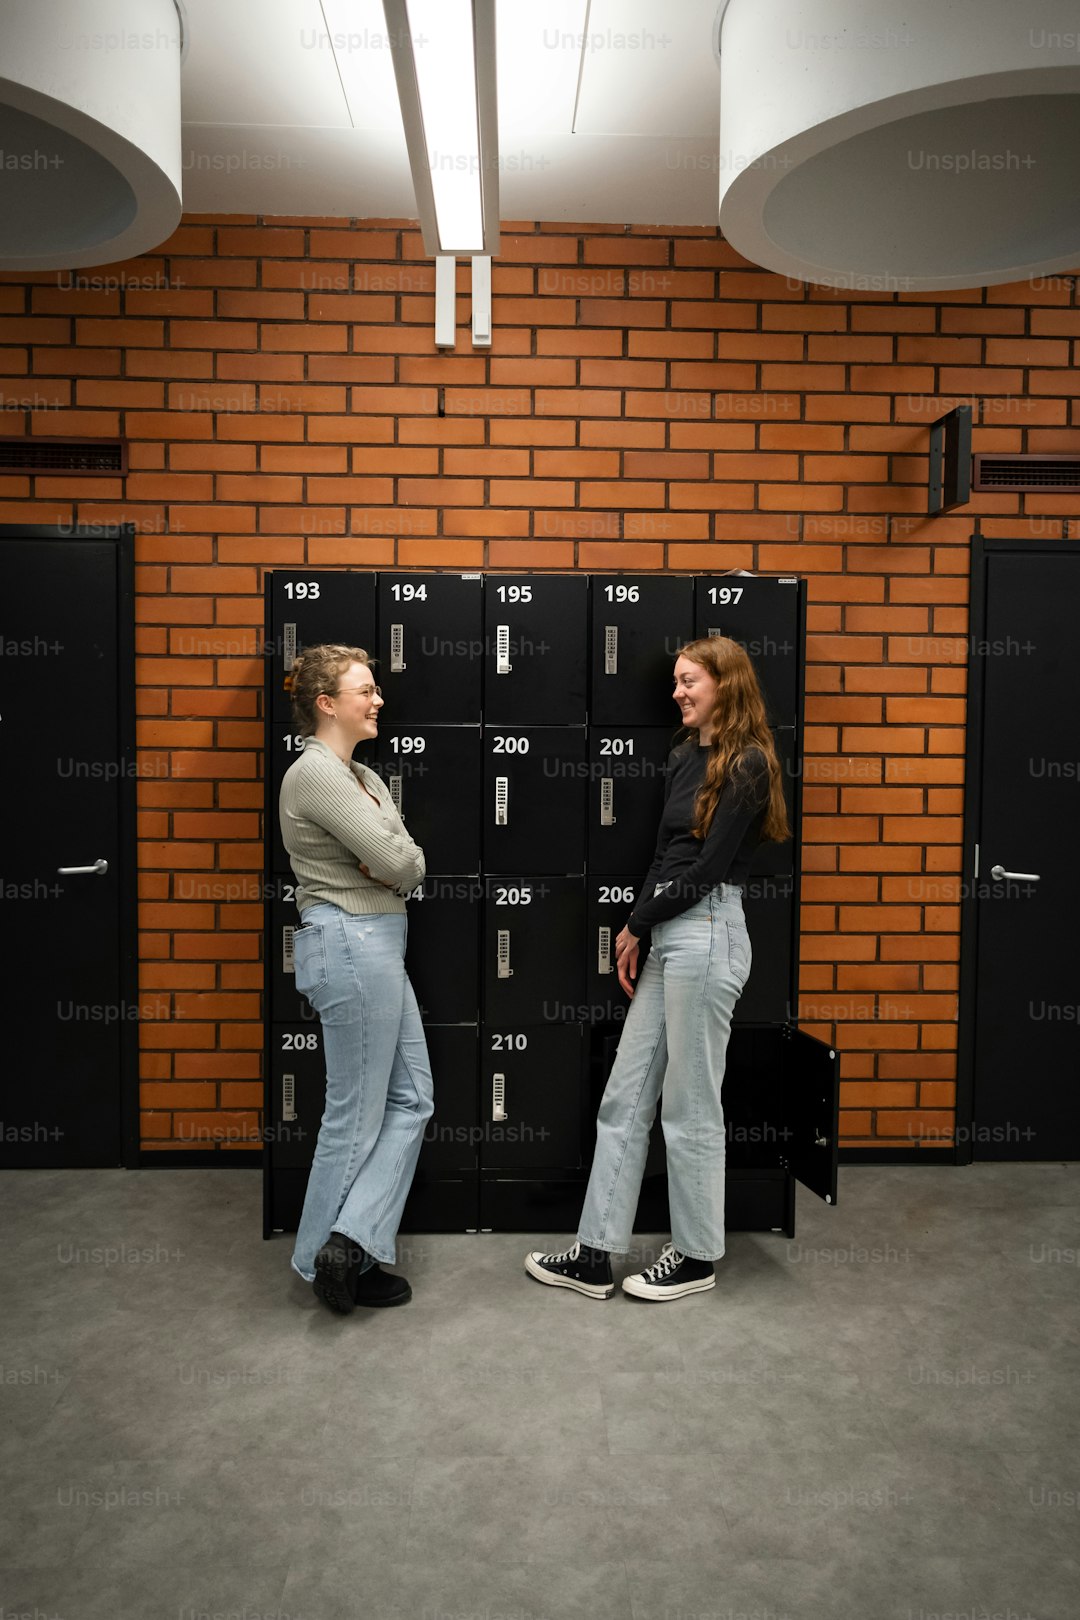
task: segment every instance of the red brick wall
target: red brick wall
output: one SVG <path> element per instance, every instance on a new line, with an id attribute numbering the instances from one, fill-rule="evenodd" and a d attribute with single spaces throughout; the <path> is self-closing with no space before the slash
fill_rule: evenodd
<path id="1" fill-rule="evenodd" d="M 142 995 L 173 1014 L 141 1025 L 144 1147 L 233 1146 L 257 1130 L 261 1071 L 261 575 L 269 565 L 798 571 L 809 578 L 801 1021 L 841 1051 L 843 1127 L 847 1144 L 942 1144 L 953 1121 L 970 515 L 925 520 L 928 423 L 958 400 L 983 401 L 974 448 L 1012 452 L 1080 449 L 1073 351 L 1080 327 L 1072 278 L 927 296 L 807 288 L 748 265 L 711 231 L 526 224 L 507 227 L 494 273 L 492 350 L 472 351 L 463 296 L 459 353 L 433 351 L 433 273 L 416 230 L 403 222 L 190 217 L 154 256 L 97 271 L 0 279 L 0 432 L 126 436 L 131 450 L 126 480 L 0 476 L 0 521 L 137 523 Z M 987 533 L 1058 534 L 1071 497 L 990 495 L 971 502 Z"/>

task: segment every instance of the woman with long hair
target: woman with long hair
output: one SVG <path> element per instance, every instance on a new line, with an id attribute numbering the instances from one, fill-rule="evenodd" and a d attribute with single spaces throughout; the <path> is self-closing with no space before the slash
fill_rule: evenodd
<path id="1" fill-rule="evenodd" d="M 409 836 L 381 778 L 351 758 L 358 743 L 375 738 L 383 700 L 363 648 L 326 643 L 308 648 L 293 664 L 289 683 L 296 726 L 306 739 L 303 751 L 284 774 L 279 804 L 282 835 L 294 874 L 301 925 L 294 934 L 295 984 L 319 1015 L 326 1061 L 326 1100 L 291 1264 L 329 1308 L 345 1315 L 357 1305 L 384 1306 L 406 1303 L 412 1293 L 407 1280 L 379 1269 L 394 1260 L 396 1234 L 419 1154 L 424 1128 L 433 1112 L 433 1087 L 424 1032 L 404 963 L 407 894 L 425 878 L 424 854 Z"/>
<path id="2" fill-rule="evenodd" d="M 619 982 L 632 1000 L 599 1111 L 596 1149 L 575 1244 L 562 1254 L 529 1253 L 525 1268 L 537 1281 L 606 1299 L 614 1293 L 610 1254 L 629 1250 L 653 1119 L 662 1092 L 672 1236 L 656 1263 L 622 1281 L 625 1293 L 651 1301 L 676 1299 L 715 1287 L 714 1262 L 725 1254 L 725 1131 L 721 1094 L 732 1013 L 749 977 L 752 954 L 741 901 L 754 850 L 762 840 L 782 841 L 790 836 L 778 759 L 754 667 L 741 645 L 723 636 L 692 641 L 681 648 L 674 666 L 674 697 L 688 735 L 669 754 L 664 804 L 653 861 L 629 919 L 615 942 Z M 636 984 L 641 943 L 651 933 L 651 950 Z"/>

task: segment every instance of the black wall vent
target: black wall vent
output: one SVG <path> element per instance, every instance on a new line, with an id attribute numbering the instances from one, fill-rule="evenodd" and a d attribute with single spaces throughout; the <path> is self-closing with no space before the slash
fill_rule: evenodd
<path id="1" fill-rule="evenodd" d="M 118 476 L 127 473 L 127 443 L 123 440 L 85 439 L 34 438 L 0 439 L 0 472 L 14 473 L 19 472 L 57 475 L 72 474 L 83 476 Z"/>
<path id="2" fill-rule="evenodd" d="M 1024 454 L 1011 456 L 976 453 L 973 457 L 973 489 L 980 490 L 1061 492 L 1066 493 L 1080 490 L 1080 454 Z"/>

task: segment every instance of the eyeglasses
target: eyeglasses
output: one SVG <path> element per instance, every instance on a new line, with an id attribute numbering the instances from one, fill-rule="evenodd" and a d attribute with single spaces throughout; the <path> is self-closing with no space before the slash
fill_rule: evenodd
<path id="1" fill-rule="evenodd" d="M 357 688 L 338 688 L 337 692 L 329 695 L 334 696 L 348 693 L 352 693 L 369 697 L 374 696 L 382 697 L 382 691 L 380 686 L 376 685 L 372 686 L 364 686 Z"/>

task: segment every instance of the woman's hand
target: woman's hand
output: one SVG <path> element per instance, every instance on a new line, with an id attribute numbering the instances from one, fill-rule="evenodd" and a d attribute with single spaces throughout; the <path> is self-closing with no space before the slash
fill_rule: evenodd
<path id="1" fill-rule="evenodd" d="M 359 865 L 359 869 L 362 874 L 370 880 L 376 882 L 389 889 L 394 889 L 395 885 L 391 882 L 373 877 L 367 866 L 362 861 Z"/>
<path id="2" fill-rule="evenodd" d="M 615 940 L 616 964 L 620 985 L 628 996 L 632 998 L 634 994 L 634 985 L 632 981 L 637 978 L 640 938 L 631 933 L 628 927 L 624 927 Z"/>

